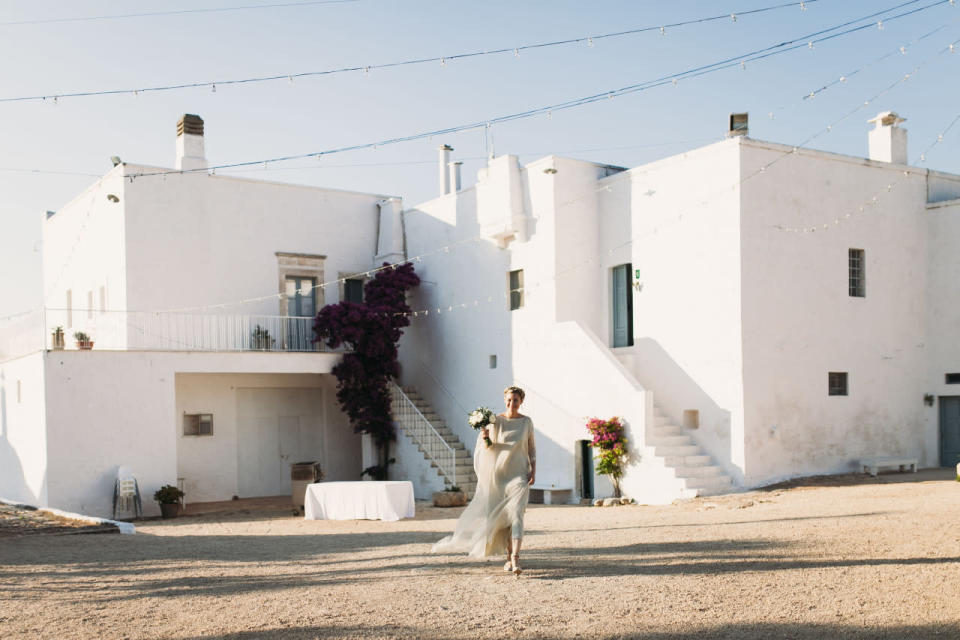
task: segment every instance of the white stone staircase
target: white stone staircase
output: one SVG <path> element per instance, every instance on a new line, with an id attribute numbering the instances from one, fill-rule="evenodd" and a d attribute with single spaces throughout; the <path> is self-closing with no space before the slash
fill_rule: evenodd
<path id="1" fill-rule="evenodd" d="M 411 438 L 425 458 L 448 486 L 456 485 L 470 497 L 476 489 L 477 480 L 474 472 L 472 455 L 451 429 L 418 392 L 412 387 L 398 387 L 394 385 L 392 389 L 392 395 L 394 418 L 407 435 Z"/>
<path id="2" fill-rule="evenodd" d="M 722 468 L 713 464 L 712 460 L 686 431 L 684 427 L 673 424 L 670 418 L 654 404 L 654 423 L 647 430 L 646 445 L 642 454 L 647 459 L 663 465 L 681 484 L 680 497 L 686 498 L 727 493 L 734 489 L 730 476 L 724 474 Z"/>

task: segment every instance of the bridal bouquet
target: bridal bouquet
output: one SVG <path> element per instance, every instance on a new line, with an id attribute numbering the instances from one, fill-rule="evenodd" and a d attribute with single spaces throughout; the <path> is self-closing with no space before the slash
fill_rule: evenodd
<path id="1" fill-rule="evenodd" d="M 495 422 L 495 415 L 488 407 L 479 407 L 470 413 L 468 417 L 468 422 L 471 427 L 476 430 L 487 428 Z M 485 437 L 485 442 L 488 447 L 493 444 L 489 437 Z"/>

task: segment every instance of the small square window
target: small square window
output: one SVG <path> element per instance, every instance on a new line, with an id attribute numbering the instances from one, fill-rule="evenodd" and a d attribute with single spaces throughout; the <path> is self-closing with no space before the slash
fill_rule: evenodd
<path id="1" fill-rule="evenodd" d="M 183 429 L 184 436 L 205 436 L 212 435 L 212 414 L 184 414 Z"/>
<path id="2" fill-rule="evenodd" d="M 344 301 L 356 303 L 363 303 L 363 293 L 364 281 L 360 278 L 349 278 L 344 281 Z"/>
<path id="3" fill-rule="evenodd" d="M 860 249 L 849 249 L 848 254 L 848 294 L 852 297 L 865 297 L 865 262 L 864 250 Z"/>
<path id="4" fill-rule="evenodd" d="M 524 307 L 524 282 L 523 269 L 509 271 L 509 284 L 510 310 L 516 310 Z"/>
<path id="5" fill-rule="evenodd" d="M 828 395 L 835 396 L 839 395 L 844 396 L 848 395 L 848 372 L 828 372 Z"/>
<path id="6" fill-rule="evenodd" d="M 960 373 L 946 373 L 945 376 L 945 384 L 960 384 Z"/>

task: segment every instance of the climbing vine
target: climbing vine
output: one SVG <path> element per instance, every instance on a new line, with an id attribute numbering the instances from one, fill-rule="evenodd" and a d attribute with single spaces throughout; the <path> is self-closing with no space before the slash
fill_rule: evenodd
<path id="1" fill-rule="evenodd" d="M 323 307 L 316 317 L 313 326 L 316 341 L 323 341 L 330 349 L 345 345 L 349 350 L 331 372 L 338 379 L 337 398 L 341 407 L 348 417 L 355 432 L 370 434 L 378 451 L 378 464 L 367 468 L 363 473 L 379 480 L 386 480 L 388 465 L 394 461 L 389 455 L 390 443 L 397 439 L 392 417 L 389 382 L 399 374 L 398 344 L 403 328 L 410 324 L 408 316 L 410 309 L 406 302 L 406 292 L 421 283 L 412 265 L 408 263 L 392 268 L 383 268 L 364 286 L 364 303 L 344 302 Z"/>
<path id="2" fill-rule="evenodd" d="M 592 436 L 592 440 L 589 446 L 598 450 L 596 472 L 602 475 L 610 475 L 613 484 L 615 497 L 621 497 L 620 480 L 623 474 L 625 460 L 627 453 L 627 440 L 624 434 L 624 425 L 619 417 L 613 417 L 606 421 L 595 418 L 590 418 L 585 425 Z"/>

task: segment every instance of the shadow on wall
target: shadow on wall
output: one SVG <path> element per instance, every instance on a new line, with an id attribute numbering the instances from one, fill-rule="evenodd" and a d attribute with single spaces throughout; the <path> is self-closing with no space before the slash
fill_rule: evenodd
<path id="1" fill-rule="evenodd" d="M 644 387 L 653 391 L 655 404 L 676 424 L 688 427 L 688 431 L 697 443 L 705 449 L 724 470 L 735 478 L 742 478 L 742 471 L 732 463 L 731 412 L 718 405 L 706 392 L 670 355 L 656 340 L 649 338 L 637 338 L 633 347 L 617 349 L 617 354 L 626 356 L 626 366 Z M 695 417 L 687 412 L 691 410 L 697 412 Z M 684 424 L 694 419 L 696 424 Z"/>
<path id="2" fill-rule="evenodd" d="M 31 491 L 24 478 L 23 471 L 19 456 L 9 440 L 9 429 L 7 411 L 7 398 L 4 375 L 0 372 L 0 497 L 37 506 L 39 497 Z"/>

